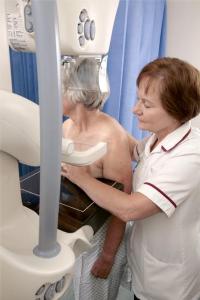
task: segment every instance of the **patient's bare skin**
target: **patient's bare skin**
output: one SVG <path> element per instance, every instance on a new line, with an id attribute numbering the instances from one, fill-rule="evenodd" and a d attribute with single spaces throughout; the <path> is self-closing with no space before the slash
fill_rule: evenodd
<path id="1" fill-rule="evenodd" d="M 117 121 L 111 117 L 97 109 L 90 110 L 81 103 L 74 104 L 65 98 L 63 104 L 64 110 L 64 114 L 70 117 L 63 125 L 63 135 L 65 138 L 69 138 L 80 143 L 95 144 L 101 141 L 107 142 L 108 151 L 104 157 L 90 166 L 88 166 L 90 172 L 94 177 L 99 178 L 103 177 L 109 179 L 117 181 L 124 184 L 124 188 L 127 193 L 131 192 L 132 175 L 131 164 L 131 151 L 129 145 L 129 139 L 127 134 L 125 131 Z M 102 278 L 106 278 L 109 274 L 113 264 L 115 256 L 123 236 L 125 228 L 125 223 L 112 215 L 108 228 L 103 248 L 101 254 L 93 266 L 91 271 L 94 276 Z"/>
<path id="2" fill-rule="evenodd" d="M 93 58 L 82 58 L 67 64 L 63 67 L 62 71 L 63 107 L 63 114 L 69 118 L 63 125 L 63 137 L 71 139 L 80 143 L 86 143 L 92 145 L 102 141 L 107 143 L 107 152 L 105 156 L 87 168 L 92 176 L 98 178 L 105 178 L 117 181 L 123 184 L 124 188 L 127 193 L 131 192 L 132 179 L 131 160 L 133 144 L 125 131 L 116 120 L 101 111 L 102 108 L 109 94 L 108 82 L 105 84 L 103 92 L 99 86 L 99 76 L 100 64 Z M 125 223 L 112 215 L 109 223 L 102 251 L 99 257 L 94 264 L 91 271 L 94 276 L 102 278 L 106 278 L 110 272 L 114 261 L 115 256 L 123 236 L 125 228 Z M 65 168 L 61 174 L 65 175 Z"/>

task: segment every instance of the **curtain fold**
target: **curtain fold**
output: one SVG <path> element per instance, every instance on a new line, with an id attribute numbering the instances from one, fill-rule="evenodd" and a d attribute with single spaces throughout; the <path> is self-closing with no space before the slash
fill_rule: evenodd
<path id="1" fill-rule="evenodd" d="M 165 52 L 166 30 L 166 0 L 120 0 L 113 30 L 108 60 L 108 72 L 111 90 L 111 94 L 104 107 L 104 111 L 118 120 L 126 130 L 133 134 L 138 140 L 148 134 L 138 129 L 136 118 L 132 115 L 132 108 L 136 100 L 136 78 L 141 68 L 150 61 L 158 57 L 164 56 Z M 13 92 L 23 96 L 37 103 L 38 103 L 38 90 L 36 66 L 36 58 L 35 54 L 25 53 L 20 53 L 10 50 L 12 78 Z M 33 169 L 28 166 L 20 165 L 20 175 L 24 175 Z"/>
<path id="2" fill-rule="evenodd" d="M 110 114 L 120 122 L 126 130 L 133 134 L 138 140 L 149 133 L 138 130 L 136 118 L 132 115 L 132 108 L 136 100 L 136 78 L 141 68 L 150 61 L 158 57 L 164 56 L 165 52 L 166 28 L 166 0 L 121 0 L 119 6 L 114 26 L 110 49 L 108 63 L 108 70 L 111 88 L 111 94 L 105 106 L 104 111 Z"/>
<path id="3" fill-rule="evenodd" d="M 33 101 L 33 102 L 38 103 L 38 89 L 37 74 L 36 59 L 36 55 L 32 53 L 27 53 L 17 52 L 10 49 L 11 74 L 12 76 L 12 88 L 13 92 L 26 98 Z M 34 170 L 35 168 L 20 163 L 19 166 L 19 170 L 20 176 L 23 176 L 28 173 Z"/>
<path id="4" fill-rule="evenodd" d="M 36 59 L 36 55 L 32 53 L 25 53 L 14 51 L 11 48 L 10 51 L 11 70 L 12 78 L 12 84 L 13 92 L 29 99 L 33 101 L 34 102 L 38 103 L 38 91 L 37 74 Z"/>

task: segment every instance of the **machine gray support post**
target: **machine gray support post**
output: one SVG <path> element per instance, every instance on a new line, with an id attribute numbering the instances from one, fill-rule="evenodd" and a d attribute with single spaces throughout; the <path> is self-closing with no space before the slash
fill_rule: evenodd
<path id="1" fill-rule="evenodd" d="M 59 204 L 61 167 L 61 150 L 62 128 L 62 111 L 61 100 L 60 77 L 60 55 L 57 11 L 56 0 L 32 0 L 33 18 L 34 27 L 36 42 L 36 49 L 37 67 L 39 90 L 40 116 L 40 145 L 41 149 L 40 154 L 41 169 L 40 182 L 40 207 L 39 244 L 35 247 L 33 251 L 35 255 L 43 257 L 54 257 L 60 252 L 60 246 L 57 242 L 57 231 Z"/>

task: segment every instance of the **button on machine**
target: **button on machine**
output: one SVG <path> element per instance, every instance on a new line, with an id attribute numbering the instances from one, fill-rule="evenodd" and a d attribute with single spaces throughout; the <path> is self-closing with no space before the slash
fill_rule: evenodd
<path id="1" fill-rule="evenodd" d="M 80 35 L 78 39 L 79 39 L 79 44 L 81 47 L 85 46 L 87 41 L 93 41 L 95 38 L 96 29 L 94 20 L 90 20 L 88 13 L 86 9 L 82 9 L 79 16 L 79 22 L 77 26 L 77 33 Z"/>

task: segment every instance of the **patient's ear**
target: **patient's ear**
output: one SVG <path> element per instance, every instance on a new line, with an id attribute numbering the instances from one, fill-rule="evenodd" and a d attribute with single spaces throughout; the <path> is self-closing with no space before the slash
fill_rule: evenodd
<path id="1" fill-rule="evenodd" d="M 39 110 L 39 106 L 31 101 L 16 94 L 15 94 L 0 90 L 0 151 L 3 151 L 11 155 L 21 162 L 33 166 L 38 166 L 40 163 L 40 137 Z"/>

